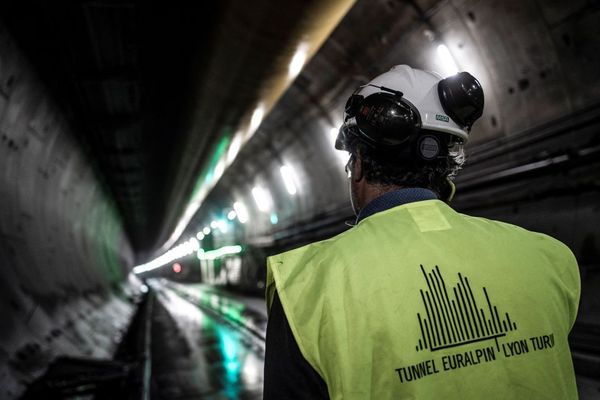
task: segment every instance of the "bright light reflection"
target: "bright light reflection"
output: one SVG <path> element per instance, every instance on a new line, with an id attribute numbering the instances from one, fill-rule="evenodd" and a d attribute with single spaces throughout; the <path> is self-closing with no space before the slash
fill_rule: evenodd
<path id="1" fill-rule="evenodd" d="M 233 162 L 237 155 L 241 147 L 242 137 L 240 132 L 239 132 L 237 133 L 236 133 L 231 143 L 227 153 L 227 163 L 230 164 Z"/>
<path id="2" fill-rule="evenodd" d="M 296 175 L 294 169 L 288 165 L 284 165 L 280 167 L 280 172 L 287 190 L 290 195 L 295 195 L 297 191 L 295 182 L 296 180 Z"/>
<path id="3" fill-rule="evenodd" d="M 211 228 L 207 226 L 205 228 L 204 226 L 202 233 L 203 231 L 204 235 L 209 235 L 211 232 Z"/>
<path id="4" fill-rule="evenodd" d="M 268 190 L 259 186 L 255 186 L 251 191 L 256 204 L 259 211 L 263 212 L 267 212 L 271 209 L 273 204 L 272 202 L 272 198 Z"/>
<path id="5" fill-rule="evenodd" d="M 219 296 L 215 294 L 211 294 L 210 297 L 210 303 L 212 307 L 212 309 L 217 310 L 219 310 Z"/>
<path id="6" fill-rule="evenodd" d="M 176 254 L 179 256 L 177 258 L 190 254 L 191 254 L 194 252 L 192 244 L 190 241 L 188 241 L 183 243 L 181 253 Z"/>
<path id="7" fill-rule="evenodd" d="M 335 147 L 335 143 L 337 138 L 338 132 L 339 134 L 339 129 L 335 127 L 331 127 L 329 131 L 329 137 L 332 147 L 336 148 Z"/>
<path id="8" fill-rule="evenodd" d="M 246 207 L 243 203 L 238 201 L 233 204 L 233 207 L 237 215 L 238 220 L 243 224 L 247 222 L 248 220 L 248 212 Z"/>
<path id="9" fill-rule="evenodd" d="M 445 76 L 453 75 L 459 72 L 458 67 L 454 58 L 450 52 L 447 46 L 443 44 L 437 45 L 437 54 L 439 58 L 441 67 L 443 68 L 443 72 Z"/>
<path id="10" fill-rule="evenodd" d="M 223 330 L 220 331 L 222 354 L 223 354 L 225 363 L 227 380 L 229 384 L 237 382 L 239 378 L 240 363 L 238 359 L 238 353 L 239 339 L 233 336 L 230 332 Z"/>
<path id="11" fill-rule="evenodd" d="M 197 306 L 177 295 L 176 295 L 169 290 L 160 291 L 164 294 L 167 301 L 169 312 L 174 314 L 173 316 L 179 321 L 181 317 L 190 322 L 192 326 L 202 326 L 202 323 L 204 316 Z M 188 333 L 189 329 L 182 332 Z"/>
<path id="12" fill-rule="evenodd" d="M 199 244 L 196 238 L 191 238 L 191 239 L 175 247 L 158 257 L 147 263 L 136 266 L 133 270 L 134 274 L 138 274 L 159 268 L 179 259 L 189 255 L 200 249 Z"/>
<path id="13" fill-rule="evenodd" d="M 308 44 L 302 41 L 299 45 L 289 65 L 288 70 L 288 77 L 291 79 L 295 78 L 301 71 L 306 61 L 309 48 Z"/>
<path id="14" fill-rule="evenodd" d="M 249 128 L 250 134 L 253 134 L 260 125 L 262 121 L 264 114 L 264 107 L 260 104 L 254 111 L 252 115 Z"/>
<path id="15" fill-rule="evenodd" d="M 226 333 L 221 336 L 223 340 L 223 354 L 227 361 L 232 361 L 236 359 L 237 353 L 237 347 L 238 341 L 226 332 L 223 333 Z"/>
<path id="16" fill-rule="evenodd" d="M 193 251 L 194 252 L 198 250 L 199 248 L 199 243 L 197 239 L 195 238 L 191 238 L 189 241 L 190 244 Z"/>
<path id="17" fill-rule="evenodd" d="M 202 240 L 204 239 L 205 235 L 203 232 L 199 232 L 196 234 L 196 238 L 201 241 Z"/>
<path id="18" fill-rule="evenodd" d="M 215 229 L 218 227 L 218 223 L 215 219 L 214 221 L 211 221 L 210 226 L 210 228 L 214 230 Z"/>
<path id="19" fill-rule="evenodd" d="M 331 144 L 332 148 L 334 149 L 334 153 L 336 157 L 340 160 L 340 161 L 344 166 L 348 161 L 349 157 L 349 153 L 347 151 L 339 150 L 335 149 L 335 143 L 339 132 L 339 128 L 333 127 L 331 127 L 329 133 L 329 137 Z"/>
<path id="20" fill-rule="evenodd" d="M 228 229 L 228 225 L 226 221 L 222 219 L 218 221 L 217 224 L 218 229 L 223 233 L 226 233 Z"/>
<path id="21" fill-rule="evenodd" d="M 274 225 L 278 223 L 278 217 L 276 213 L 271 213 L 270 218 L 270 223 Z"/>
<path id="22" fill-rule="evenodd" d="M 202 248 L 198 250 L 197 254 L 197 258 L 201 260 L 213 260 L 227 255 L 238 254 L 242 251 L 242 247 L 239 245 L 235 245 L 231 246 L 225 246 L 215 250 L 208 251 L 204 251 Z"/>
<path id="23" fill-rule="evenodd" d="M 259 383 L 259 382 L 263 368 L 263 364 L 261 361 L 254 353 L 250 352 L 244 361 L 244 365 L 242 371 L 243 380 L 250 385 Z"/>
<path id="24" fill-rule="evenodd" d="M 230 220 L 232 220 L 236 218 L 237 214 L 235 210 L 231 210 L 227 215 L 227 219 Z"/>
<path id="25" fill-rule="evenodd" d="M 223 175 L 225 168 L 225 163 L 224 159 L 221 159 L 217 164 L 215 167 L 213 175 L 213 180 L 217 180 Z"/>

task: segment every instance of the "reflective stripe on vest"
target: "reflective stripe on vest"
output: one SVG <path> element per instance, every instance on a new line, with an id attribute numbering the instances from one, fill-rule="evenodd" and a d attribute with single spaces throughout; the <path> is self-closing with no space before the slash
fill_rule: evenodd
<path id="1" fill-rule="evenodd" d="M 555 239 L 508 224 L 459 214 L 438 199 L 407 204 L 378 213 L 362 221 L 355 227 L 331 239 L 315 243 L 268 258 L 267 301 L 270 306 L 276 289 L 291 328 L 302 354 L 326 382 L 331 399 L 577 399 L 576 385 L 567 337 L 576 317 L 580 288 L 579 273 L 575 258 L 567 247 Z"/>

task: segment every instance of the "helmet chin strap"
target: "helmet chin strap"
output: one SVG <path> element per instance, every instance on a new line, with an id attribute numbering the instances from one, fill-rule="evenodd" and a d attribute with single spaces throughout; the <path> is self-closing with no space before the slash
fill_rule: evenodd
<path id="1" fill-rule="evenodd" d="M 360 211 L 360 208 L 355 204 L 354 197 L 352 189 L 352 179 L 354 167 L 354 162 L 353 155 L 351 155 L 345 167 L 345 170 L 347 174 L 348 182 L 348 191 L 352 209 L 357 218 Z"/>
<path id="2" fill-rule="evenodd" d="M 356 204 L 355 206 L 354 198 L 352 190 L 352 178 L 351 175 L 348 179 L 348 183 L 349 193 L 350 200 L 353 211 L 357 218 L 360 211 Z"/>
<path id="3" fill-rule="evenodd" d="M 446 203 L 450 203 L 453 199 L 455 195 L 456 191 L 456 186 L 452 180 L 448 178 L 446 178 L 446 181 L 450 189 L 450 193 L 448 194 L 446 199 Z"/>

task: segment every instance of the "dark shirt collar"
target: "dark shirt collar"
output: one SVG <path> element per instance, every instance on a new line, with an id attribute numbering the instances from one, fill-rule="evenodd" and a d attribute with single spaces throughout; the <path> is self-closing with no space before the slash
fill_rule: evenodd
<path id="1" fill-rule="evenodd" d="M 438 198 L 434 192 L 425 188 L 404 188 L 388 192 L 376 198 L 366 205 L 359 213 L 356 220 L 356 225 L 362 220 L 376 213 L 405 204 L 413 202 L 436 199 Z"/>

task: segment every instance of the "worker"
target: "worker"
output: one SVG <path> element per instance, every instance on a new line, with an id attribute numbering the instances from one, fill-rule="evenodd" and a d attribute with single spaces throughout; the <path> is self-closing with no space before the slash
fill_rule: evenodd
<path id="1" fill-rule="evenodd" d="M 505 223 L 456 213 L 448 204 L 454 192 L 453 178 L 464 162 L 463 145 L 469 140 L 473 123 L 482 115 L 484 102 L 483 90 L 477 79 L 465 71 L 444 79 L 435 74 L 400 64 L 361 87 L 348 100 L 335 147 L 351 154 L 347 166 L 352 204 L 357 215 L 355 226 L 335 237 L 270 257 L 267 263 L 267 301 L 269 312 L 266 345 L 264 399 L 559 399 L 577 399 L 575 377 L 567 337 L 575 321 L 581 289 L 576 258 L 564 244 L 548 236 Z"/>

